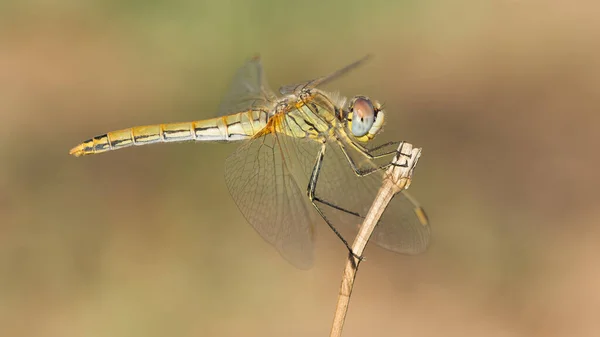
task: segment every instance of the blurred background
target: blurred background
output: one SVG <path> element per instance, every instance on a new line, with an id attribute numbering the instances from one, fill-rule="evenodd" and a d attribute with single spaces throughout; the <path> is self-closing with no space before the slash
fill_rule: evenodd
<path id="1" fill-rule="evenodd" d="M 324 224 L 319 224 L 315 267 L 309 271 L 296 270 L 256 234 L 236 208 L 223 181 L 223 162 L 236 145 L 187 143 L 131 148 L 108 154 L 77 159 L 67 155 L 69 148 L 95 135 L 134 125 L 194 120 L 212 117 L 233 73 L 249 57 L 260 52 L 271 87 L 323 75 L 370 53 L 376 56 L 368 64 L 326 87 L 349 96 L 362 93 L 383 101 L 388 112 L 385 133 L 377 141 L 405 139 L 424 149 L 410 191 L 427 209 L 433 229 L 431 247 L 423 256 L 400 256 L 370 245 L 358 275 L 343 336 L 598 336 L 600 332 L 600 224 L 597 134 L 600 117 L 600 5 L 594 1 L 525 0 L 483 1 L 261 1 L 5 0 L 0 2 L 0 306 L 0 336 L 328 336 L 346 251 Z"/>

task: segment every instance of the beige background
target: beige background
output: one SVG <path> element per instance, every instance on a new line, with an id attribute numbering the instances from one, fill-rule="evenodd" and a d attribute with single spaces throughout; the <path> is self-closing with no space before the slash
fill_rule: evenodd
<path id="1" fill-rule="evenodd" d="M 324 224 L 319 225 L 316 267 L 306 273 L 292 268 L 246 224 L 229 196 L 222 175 L 224 159 L 236 146 L 215 144 L 156 145 L 78 159 L 67 156 L 68 149 L 83 140 L 110 130 L 142 124 L 211 118 L 231 76 L 246 58 L 260 51 L 272 87 L 324 74 L 371 52 L 376 56 L 368 65 L 327 87 L 349 95 L 366 94 L 385 102 L 389 118 L 382 139 L 404 139 L 424 148 L 411 190 L 428 210 L 433 229 L 432 247 L 418 258 L 397 255 L 369 246 L 366 261 L 360 268 L 344 336 L 598 336 L 600 332 L 600 225 L 597 128 L 600 121 L 600 6 L 594 1 L 399 1 L 395 5 L 385 0 L 359 1 L 271 1 L 253 2 L 147 1 L 3 0 L 0 5 L 0 336 L 327 336 L 333 314 L 345 252 Z"/>

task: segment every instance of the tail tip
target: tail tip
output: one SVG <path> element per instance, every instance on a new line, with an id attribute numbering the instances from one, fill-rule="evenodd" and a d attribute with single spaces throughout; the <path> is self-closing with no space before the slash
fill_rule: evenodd
<path id="1" fill-rule="evenodd" d="M 80 144 L 70 149 L 69 154 L 70 155 L 77 157 L 83 156 L 85 153 L 83 148 L 83 144 Z"/>

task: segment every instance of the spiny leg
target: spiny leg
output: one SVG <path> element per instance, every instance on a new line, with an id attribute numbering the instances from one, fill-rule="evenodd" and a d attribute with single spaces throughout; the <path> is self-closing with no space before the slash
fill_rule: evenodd
<path id="1" fill-rule="evenodd" d="M 359 168 L 351 157 L 347 152 L 346 148 L 342 142 L 338 140 L 337 142 L 349 163 L 353 170 L 358 176 L 362 177 L 383 169 L 387 169 L 390 165 L 401 166 L 403 165 L 394 164 L 391 162 L 377 166 L 374 166 L 364 169 Z M 392 142 L 384 144 L 374 149 L 380 148 L 384 146 L 388 146 L 394 144 L 402 144 L 397 149 L 388 153 L 380 155 L 376 157 L 371 157 L 368 153 L 363 151 L 364 148 L 362 146 L 352 143 L 350 144 L 353 146 L 370 159 L 375 158 L 383 157 L 389 155 L 395 154 L 396 156 L 400 155 L 403 147 L 404 141 L 398 142 Z M 406 156 L 410 156 L 410 154 Z M 373 149 L 369 150 L 372 151 Z"/>
<path id="2" fill-rule="evenodd" d="M 397 146 L 405 142 L 403 141 L 390 141 L 390 142 L 371 148 L 367 148 L 363 146 L 358 144 L 354 144 L 358 148 L 365 154 L 368 158 L 373 159 L 381 158 L 389 155 L 394 154 L 398 152 Z M 384 148 L 389 147 L 392 146 L 394 147 L 392 149 L 382 153 L 378 154 L 374 154 L 374 152 L 378 150 Z"/>
<path id="3" fill-rule="evenodd" d="M 307 190 L 309 199 L 319 214 L 325 221 L 327 224 L 340 240 L 344 243 L 350 254 L 360 260 L 364 258 L 355 254 L 349 244 L 337 230 L 316 203 L 317 202 L 321 203 L 346 213 L 362 218 L 358 213 L 347 210 L 332 203 L 318 198 L 315 194 L 318 178 L 323 161 L 327 143 L 323 142 L 310 177 L 310 179 Z"/>

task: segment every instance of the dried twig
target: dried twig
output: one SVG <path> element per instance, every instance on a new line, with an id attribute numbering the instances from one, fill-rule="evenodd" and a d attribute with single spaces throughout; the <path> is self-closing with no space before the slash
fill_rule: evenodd
<path id="1" fill-rule="evenodd" d="M 391 165 L 387 170 L 381 187 L 368 213 L 352 246 L 352 250 L 354 254 L 349 254 L 343 275 L 335 314 L 330 337 L 337 337 L 341 336 L 342 331 L 356 274 L 360 261 L 356 256 L 361 256 L 370 237 L 375 227 L 390 201 L 395 194 L 409 187 L 413 170 L 416 165 L 421 153 L 421 149 L 417 148 L 413 149 L 411 144 L 405 143 L 401 143 Z"/>

